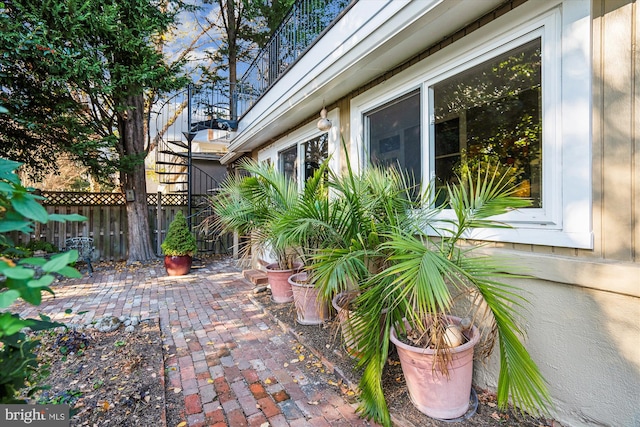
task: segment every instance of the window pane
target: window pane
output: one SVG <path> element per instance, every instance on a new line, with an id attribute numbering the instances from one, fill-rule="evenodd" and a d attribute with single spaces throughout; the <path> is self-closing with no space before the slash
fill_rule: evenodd
<path id="1" fill-rule="evenodd" d="M 305 162 L 304 175 L 305 181 L 311 177 L 319 167 L 328 157 L 328 133 L 326 133 L 304 143 L 305 157 Z"/>
<path id="2" fill-rule="evenodd" d="M 434 129 L 435 171 L 439 186 L 453 181 L 461 162 L 466 160 L 473 170 L 482 161 L 498 161 L 503 165 L 513 167 L 516 181 L 519 185 L 519 196 L 532 198 L 535 207 L 542 207 L 542 141 L 541 40 L 537 39 L 522 46 L 449 78 L 433 86 L 435 124 Z"/>
<path id="3" fill-rule="evenodd" d="M 416 91 L 407 95 L 366 114 L 365 119 L 368 134 L 370 163 L 386 166 L 395 166 L 406 172 L 408 177 L 418 183 L 421 179 L 420 100 L 420 92 Z"/>
<path id="4" fill-rule="evenodd" d="M 288 178 L 293 180 L 297 182 L 297 166 L 298 162 L 297 155 L 297 145 L 293 145 L 293 146 L 284 150 L 279 153 L 279 163 L 280 171 Z"/>

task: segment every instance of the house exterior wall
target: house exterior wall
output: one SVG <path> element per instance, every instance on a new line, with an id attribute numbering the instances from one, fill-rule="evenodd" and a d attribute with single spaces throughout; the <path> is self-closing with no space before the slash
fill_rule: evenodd
<path id="1" fill-rule="evenodd" d="M 590 187 L 590 230 L 593 238 L 590 247 L 578 247 L 537 244 L 494 242 L 485 251 L 516 260 L 531 278 L 512 281 L 521 288 L 531 303 L 524 320 L 528 332 L 526 345 L 548 382 L 555 406 L 550 415 L 567 426 L 640 426 L 640 266 L 640 117 L 640 64 L 638 52 L 640 13 L 635 0 L 568 0 L 559 5 L 565 12 L 576 4 L 585 5 L 591 17 L 587 22 L 590 51 L 585 55 L 591 60 L 589 110 L 583 125 L 587 132 L 587 139 L 582 146 L 589 150 L 586 185 Z M 534 8 L 546 2 L 536 0 L 507 2 L 493 13 L 482 17 L 462 29 L 457 29 L 442 41 L 398 67 L 388 70 L 379 77 L 327 106 L 327 110 L 339 112 L 339 132 L 353 151 L 360 142 L 351 137 L 355 125 L 352 101 L 371 90 L 382 87 L 399 75 L 409 72 L 432 55 L 476 35 L 476 29 L 502 17 L 516 16 L 520 8 Z M 497 386 L 497 354 L 487 366 L 477 362 L 474 381 L 477 386 L 492 388 Z M 339 167 L 343 168 L 346 160 L 345 153 L 339 152 Z M 562 158 L 562 167 L 568 167 L 572 159 Z M 564 39 L 560 41 L 566 49 L 571 40 Z M 315 118 L 297 126 L 315 124 Z"/>

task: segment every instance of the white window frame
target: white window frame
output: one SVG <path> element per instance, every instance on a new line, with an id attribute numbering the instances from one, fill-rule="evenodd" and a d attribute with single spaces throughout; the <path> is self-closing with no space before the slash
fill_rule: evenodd
<path id="1" fill-rule="evenodd" d="M 258 152 L 258 162 L 270 160 L 272 164 L 279 168 L 279 153 L 294 145 L 297 145 L 298 151 L 298 168 L 297 172 L 298 180 L 298 187 L 301 192 L 304 186 L 304 180 L 300 178 L 304 176 L 304 143 L 320 136 L 325 132 L 319 130 L 316 125 L 317 121 L 305 125 L 300 128 L 281 138 Z M 339 170 L 339 154 L 340 148 L 339 131 L 340 127 L 339 116 L 339 109 L 335 108 L 327 113 L 327 119 L 331 120 L 332 126 L 328 133 L 328 145 L 329 167 L 333 170 Z"/>
<path id="2" fill-rule="evenodd" d="M 433 109 L 431 87 L 436 83 L 539 37 L 542 44 L 543 184 L 543 207 L 518 210 L 495 218 L 514 226 L 510 229 L 476 229 L 467 237 L 480 240 L 590 249 L 593 248 L 592 217 L 591 146 L 591 113 L 590 10 L 586 2 L 528 2 L 466 37 L 450 45 L 426 59 L 351 100 L 351 141 L 351 157 L 360 160 L 357 165 L 361 168 L 365 160 L 364 114 L 412 90 L 420 87 L 422 98 L 422 180 L 427 183 L 435 177 L 431 118 Z M 445 212 L 442 219 L 453 214 Z"/>

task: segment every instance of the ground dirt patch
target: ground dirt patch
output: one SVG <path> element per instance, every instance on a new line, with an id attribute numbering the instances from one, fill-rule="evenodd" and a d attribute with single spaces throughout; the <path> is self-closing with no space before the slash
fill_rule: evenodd
<path id="1" fill-rule="evenodd" d="M 536 418 L 510 410 L 503 412 L 497 410 L 495 394 L 482 390 L 477 390 L 478 402 L 477 412 L 464 421 L 455 423 L 435 420 L 419 412 L 413 405 L 408 394 L 397 353 L 392 351 L 385 369 L 383 383 L 384 392 L 394 424 L 405 427 L 450 426 L 474 426 L 478 427 L 489 426 L 531 427 L 558 426 L 558 423 L 541 418 Z M 329 321 L 322 325 L 306 326 L 297 323 L 295 310 L 293 303 L 277 304 L 272 301 L 268 291 L 253 296 L 254 301 L 279 322 L 282 327 L 291 332 L 305 345 L 329 365 L 334 367 L 337 376 L 344 383 L 355 389 L 359 380 L 361 372 L 357 369 L 355 360 L 350 357 L 343 347 L 337 322 Z"/>
<path id="2" fill-rule="evenodd" d="M 58 329 L 40 333 L 41 345 L 38 353 L 41 363 L 49 365 L 50 375 L 41 381 L 51 387 L 35 395 L 34 403 L 68 403 L 72 409 L 71 426 L 122 426 L 165 425 L 165 399 L 162 342 L 158 325 L 150 320 L 142 323 L 132 332 L 125 332 L 122 327 L 112 332 L 99 332 L 95 330 L 77 331 L 73 329 Z"/>

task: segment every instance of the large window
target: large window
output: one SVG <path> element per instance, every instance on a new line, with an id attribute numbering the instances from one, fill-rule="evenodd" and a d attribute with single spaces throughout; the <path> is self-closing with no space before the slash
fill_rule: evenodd
<path id="1" fill-rule="evenodd" d="M 365 127 L 369 144 L 369 158 L 372 164 L 397 167 L 406 174 L 409 179 L 419 183 L 422 174 L 421 165 L 421 137 L 420 126 L 421 120 L 420 97 L 420 91 L 415 91 L 392 101 L 365 114 Z"/>
<path id="2" fill-rule="evenodd" d="M 513 228 L 476 230 L 471 237 L 484 240 L 579 248 L 593 248 L 591 225 L 591 150 L 590 106 L 591 96 L 589 10 L 583 3 L 566 1 L 552 4 L 529 2 L 479 30 L 449 45 L 351 100 L 351 158 L 364 159 L 378 164 L 398 166 L 421 181 L 441 186 L 454 182 L 464 163 L 474 169 L 483 161 L 508 165 L 518 186 L 518 195 L 533 200 L 532 207 L 509 212 L 497 218 Z M 446 210 L 442 214 L 443 220 L 454 215 Z"/>
<path id="3" fill-rule="evenodd" d="M 462 163 L 468 164 L 472 171 L 480 164 L 489 162 L 511 168 L 519 189 L 518 195 L 533 199 L 533 207 L 538 208 L 542 206 L 542 111 L 541 76 L 541 40 L 538 38 L 525 44 L 437 83 L 430 88 L 433 98 L 433 155 L 437 184 L 444 185 L 454 181 Z"/>

